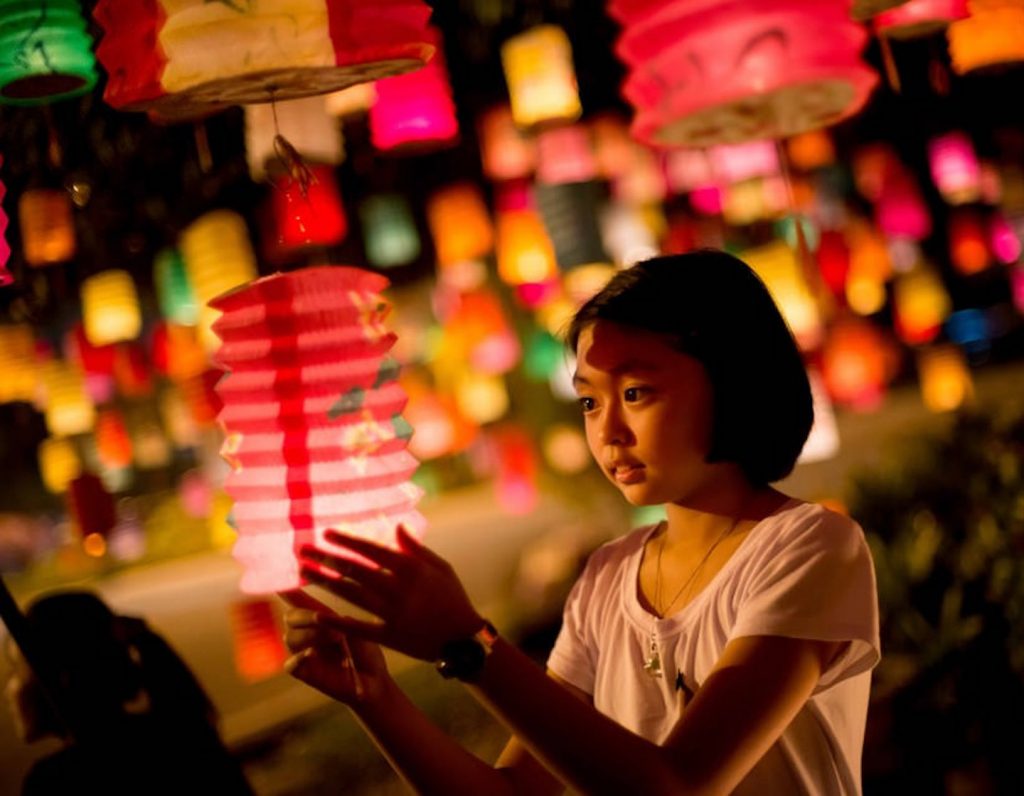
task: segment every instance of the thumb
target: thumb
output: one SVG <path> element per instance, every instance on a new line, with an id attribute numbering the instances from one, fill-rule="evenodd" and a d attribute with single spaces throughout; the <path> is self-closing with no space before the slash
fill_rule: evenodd
<path id="1" fill-rule="evenodd" d="M 397 527 L 396 532 L 396 537 L 400 551 L 433 563 L 444 563 L 444 559 L 439 556 L 421 543 L 409 530 L 405 524 L 400 523 Z"/>

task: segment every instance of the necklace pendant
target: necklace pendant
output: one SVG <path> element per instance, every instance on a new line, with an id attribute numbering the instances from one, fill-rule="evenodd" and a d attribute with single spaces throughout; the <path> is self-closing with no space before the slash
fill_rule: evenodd
<path id="1" fill-rule="evenodd" d="M 649 653 L 643 664 L 643 668 L 646 673 L 653 678 L 661 678 L 663 675 L 659 650 L 656 641 L 652 638 L 650 644 Z"/>

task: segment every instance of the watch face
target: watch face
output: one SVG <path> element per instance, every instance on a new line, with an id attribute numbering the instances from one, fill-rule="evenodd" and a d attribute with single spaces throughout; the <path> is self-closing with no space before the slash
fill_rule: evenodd
<path id="1" fill-rule="evenodd" d="M 479 674 L 486 658 L 486 653 L 482 645 L 474 638 L 456 640 L 448 642 L 442 647 L 440 659 L 437 666 L 439 672 L 446 678 L 456 678 L 462 680 L 472 680 Z"/>

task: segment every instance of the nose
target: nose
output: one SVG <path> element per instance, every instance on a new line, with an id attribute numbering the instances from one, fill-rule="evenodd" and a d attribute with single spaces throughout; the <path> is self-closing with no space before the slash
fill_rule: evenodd
<path id="1" fill-rule="evenodd" d="M 601 416 L 598 431 L 599 442 L 604 445 L 625 445 L 630 443 L 632 439 L 632 432 L 619 405 L 613 402 L 607 406 Z"/>

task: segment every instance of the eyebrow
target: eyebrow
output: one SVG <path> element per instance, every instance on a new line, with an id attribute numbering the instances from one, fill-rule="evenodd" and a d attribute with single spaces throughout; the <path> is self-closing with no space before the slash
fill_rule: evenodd
<path id="1" fill-rule="evenodd" d="M 658 368 L 655 364 L 639 360 L 631 359 L 624 361 L 605 371 L 615 376 L 628 372 L 649 372 L 656 371 Z M 589 380 L 582 376 L 578 370 L 573 373 L 572 380 L 574 384 L 578 383 L 589 384 Z"/>

